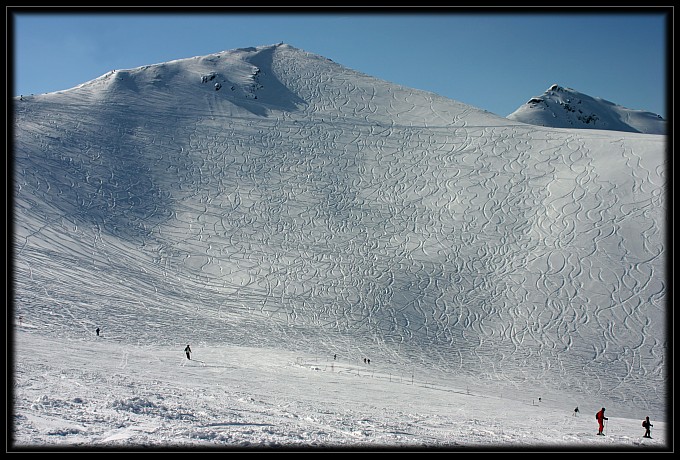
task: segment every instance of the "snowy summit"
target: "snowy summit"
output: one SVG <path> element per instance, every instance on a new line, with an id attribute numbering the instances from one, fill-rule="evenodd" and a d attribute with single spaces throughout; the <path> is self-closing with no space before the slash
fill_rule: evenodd
<path id="1" fill-rule="evenodd" d="M 514 112 L 507 116 L 508 119 L 541 126 L 560 128 L 574 128 L 608 130 L 652 134 L 667 134 L 667 122 L 659 115 L 646 111 L 629 109 L 600 98 L 586 95 L 572 89 L 554 84 L 540 96 L 533 97 Z"/>
<path id="2" fill-rule="evenodd" d="M 71 89 L 12 100 L 11 317 L 9 332 L 9 449 L 457 449 L 667 449 L 673 442 L 667 433 L 671 343 L 666 320 L 668 295 L 666 229 L 668 210 L 665 135 L 543 127 L 509 120 L 461 102 L 377 79 L 286 44 L 232 50 L 129 69 L 116 69 Z M 601 437 L 595 415 L 604 406 L 607 416 Z M 641 424 L 648 415 L 653 426 L 650 439 Z"/>

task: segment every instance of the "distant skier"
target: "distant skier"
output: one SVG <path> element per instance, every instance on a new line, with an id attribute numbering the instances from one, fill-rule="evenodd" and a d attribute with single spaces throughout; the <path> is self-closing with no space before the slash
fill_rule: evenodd
<path id="1" fill-rule="evenodd" d="M 100 334 L 100 329 L 101 328 L 97 327 L 95 333 L 96 331 L 96 335 L 99 336 Z"/>
<path id="2" fill-rule="evenodd" d="M 187 358 L 188 359 L 190 360 L 191 359 L 190 355 L 192 352 L 191 347 L 190 349 L 189 343 L 184 350 L 186 354 Z"/>
<path id="3" fill-rule="evenodd" d="M 646 428 L 645 429 L 645 433 L 643 437 L 647 438 L 651 438 L 650 429 L 650 428 L 654 426 L 651 423 L 649 419 L 649 416 L 647 416 L 645 420 L 642 423 L 642 427 Z"/>
<path id="4" fill-rule="evenodd" d="M 608 420 L 608 418 L 604 416 L 605 410 L 604 406 L 601 410 L 596 413 L 596 418 L 598 422 L 599 426 L 599 427 L 598 435 L 605 435 L 603 434 L 604 424 L 604 420 Z"/>
<path id="5" fill-rule="evenodd" d="M 574 409 L 574 416 L 576 416 L 579 411 L 578 406 Z"/>

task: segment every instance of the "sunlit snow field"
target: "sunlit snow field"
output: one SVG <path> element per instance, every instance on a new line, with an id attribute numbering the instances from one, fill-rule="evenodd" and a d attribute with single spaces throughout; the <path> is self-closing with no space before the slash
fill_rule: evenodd
<path id="1" fill-rule="evenodd" d="M 437 95 L 384 82 L 285 44 L 236 50 L 113 72 L 73 89 L 13 100 L 12 269 L 10 437 L 14 448 L 411 448 L 669 448 L 669 379 L 666 274 L 666 137 L 661 135 L 539 127 L 512 121 Z M 606 437 L 597 436 L 596 410 L 607 407 Z M 653 420 L 652 439 L 642 439 L 644 416 Z M 190 343 L 195 357 L 188 362 L 182 350 Z"/>

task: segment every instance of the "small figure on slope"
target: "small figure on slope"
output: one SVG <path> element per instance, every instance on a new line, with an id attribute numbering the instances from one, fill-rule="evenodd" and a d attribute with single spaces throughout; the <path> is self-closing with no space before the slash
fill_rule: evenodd
<path id="1" fill-rule="evenodd" d="M 604 420 L 608 420 L 608 418 L 604 416 L 605 410 L 604 406 L 601 410 L 596 413 L 596 418 L 598 422 L 599 426 L 599 427 L 598 435 L 605 435 L 603 434 L 604 424 Z"/>
<path id="2" fill-rule="evenodd" d="M 187 358 L 188 359 L 190 360 L 191 359 L 190 355 L 192 351 L 189 345 L 189 343 L 184 350 L 186 354 Z"/>
<path id="3" fill-rule="evenodd" d="M 650 429 L 650 428 L 654 426 L 651 423 L 649 419 L 649 416 L 647 416 L 645 420 L 642 423 L 642 427 L 646 428 L 645 429 L 645 433 L 643 437 L 647 438 L 651 438 Z"/>

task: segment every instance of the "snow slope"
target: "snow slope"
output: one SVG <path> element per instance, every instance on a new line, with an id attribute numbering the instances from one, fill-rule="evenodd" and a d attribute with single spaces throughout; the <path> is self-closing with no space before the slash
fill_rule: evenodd
<path id="1" fill-rule="evenodd" d="M 647 414 L 662 427 L 668 416 L 669 380 L 665 223 L 667 218 L 666 136 L 597 130 L 556 129 L 515 122 L 450 99 L 382 81 L 285 44 L 235 50 L 113 72 L 68 90 L 13 101 L 11 313 L 22 321 L 12 343 L 14 438 L 20 446 L 167 446 L 172 444 L 226 447 L 315 445 L 426 446 L 567 444 L 571 446 L 646 446 L 637 427 Z M 592 440 L 594 419 L 584 428 L 570 418 L 577 404 L 586 416 L 603 406 L 620 421 L 616 439 Z M 188 342 L 205 365 L 184 362 L 182 350 Z M 543 421 L 561 416 L 565 425 L 539 435 Z M 666 445 L 667 437 L 656 437 L 653 446 Z M 370 369 L 372 380 L 357 378 Z"/>
<path id="2" fill-rule="evenodd" d="M 646 111 L 629 109 L 600 98 L 588 96 L 573 89 L 564 87 L 554 84 L 540 96 L 531 98 L 527 103 L 521 106 L 514 112 L 507 116 L 508 119 L 540 126 L 563 128 L 598 129 L 651 134 L 667 134 L 667 122 L 659 115 Z"/>

